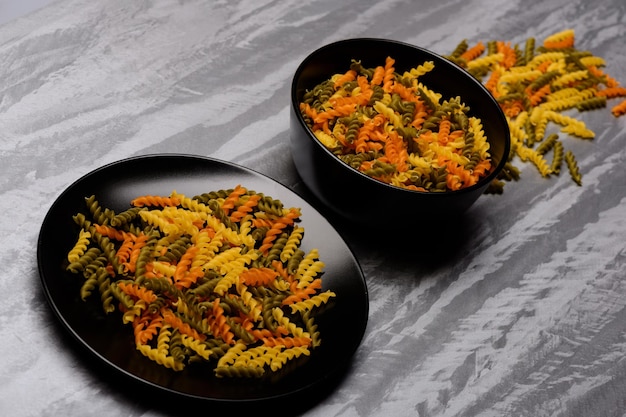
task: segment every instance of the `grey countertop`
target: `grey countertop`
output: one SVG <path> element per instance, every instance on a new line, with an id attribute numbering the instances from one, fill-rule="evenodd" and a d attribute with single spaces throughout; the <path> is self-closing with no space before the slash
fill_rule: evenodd
<path id="1" fill-rule="evenodd" d="M 0 205 L 5 214 L 0 221 L 0 345 L 0 409 L 5 416 L 161 416 L 171 412 L 119 389 L 82 360 L 47 305 L 38 274 L 35 248 L 41 223 L 52 203 L 69 184 L 99 166 L 132 156 L 157 153 L 186 153 L 218 158 L 252 168 L 305 195 L 289 152 L 289 84 L 299 62 L 314 49 L 335 40 L 364 36 L 397 39 L 448 55 L 461 40 L 524 42 L 529 36 L 540 40 L 563 29 L 575 29 L 577 47 L 606 59 L 606 73 L 626 84 L 626 5 L 622 0 L 469 1 L 238 1 L 160 0 L 151 2 L 59 0 L 37 11 L 0 25 Z M 417 236 L 416 246 L 391 249 L 374 237 L 350 232 L 340 220 L 330 219 L 345 236 L 362 268 L 369 291 L 369 323 L 348 372 L 331 393 L 301 412 L 309 416 L 625 416 L 626 404 L 626 117 L 615 118 L 607 108 L 575 115 L 597 134 L 593 140 L 567 139 L 567 147 L 575 153 L 584 180 L 579 187 L 565 174 L 544 179 L 531 165 L 520 163 L 521 180 L 507 184 L 502 195 L 484 195 L 468 212 L 464 234 L 441 239 Z M 422 257 L 419 242 L 426 243 L 437 257 Z"/>

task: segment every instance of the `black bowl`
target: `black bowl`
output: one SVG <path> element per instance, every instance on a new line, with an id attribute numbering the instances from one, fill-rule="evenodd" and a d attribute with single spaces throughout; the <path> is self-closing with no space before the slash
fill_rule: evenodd
<path id="1" fill-rule="evenodd" d="M 423 222 L 427 216 L 454 216 L 464 213 L 484 192 L 490 183 L 504 167 L 510 151 L 510 132 L 506 118 L 498 103 L 481 82 L 466 71 L 443 57 L 422 48 L 396 41 L 370 38 L 361 38 L 339 41 L 322 47 L 313 52 L 300 64 L 295 73 L 291 89 L 290 138 L 292 155 L 298 172 L 304 183 L 322 203 L 351 222 L 362 223 L 371 223 L 391 220 L 408 224 L 412 222 Z M 490 147 L 492 167 L 490 172 L 475 185 L 455 191 L 437 192 L 423 192 L 405 189 L 378 181 L 352 168 L 337 157 L 316 138 L 300 113 L 299 106 L 305 93 L 334 74 L 343 73 L 348 69 L 352 59 L 360 60 L 364 67 L 370 68 L 383 64 L 388 56 L 395 59 L 396 72 L 401 73 L 427 61 L 434 62 L 434 69 L 420 78 L 425 86 L 442 95 L 442 100 L 458 97 L 470 108 L 469 115 L 480 118 Z"/>

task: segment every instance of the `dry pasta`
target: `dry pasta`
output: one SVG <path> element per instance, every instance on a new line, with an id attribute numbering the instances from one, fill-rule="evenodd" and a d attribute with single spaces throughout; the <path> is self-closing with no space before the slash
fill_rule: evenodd
<path id="1" fill-rule="evenodd" d="M 101 207 L 95 196 L 86 197 L 86 213 L 78 213 L 73 217 L 79 228 L 78 241 L 68 253 L 67 271 L 82 278 L 80 293 L 82 300 L 97 298 L 106 313 L 120 312 L 122 323 L 132 326 L 137 351 L 148 359 L 178 372 L 197 360 L 213 363 L 216 377 L 260 377 L 278 372 L 286 363 L 303 356 L 310 356 L 322 339 L 315 322 L 315 313 L 337 296 L 332 290 L 322 290 L 323 263 L 316 248 L 305 253 L 301 246 L 304 228 L 299 225 L 300 209 L 283 207 L 280 201 L 237 185 L 234 189 L 206 193 L 192 198 L 173 191 L 170 196 L 139 196 L 130 203 L 138 210 L 124 212 L 124 221 L 110 209 Z"/>
<path id="2" fill-rule="evenodd" d="M 401 74 L 396 73 L 394 58 L 388 57 L 375 68 L 366 68 L 358 61 L 353 59 L 347 73 L 334 75 L 305 93 L 300 106 L 301 115 L 317 139 L 340 159 L 355 169 L 379 181 L 399 187 L 424 192 L 438 192 L 453 191 L 473 186 L 491 171 L 491 159 L 487 139 L 482 129 L 482 122 L 469 114 L 469 108 L 457 97 L 443 101 L 441 94 L 431 90 L 421 82 L 420 77 L 434 69 L 434 62 L 426 61 Z M 466 57 L 473 57 L 483 52 L 479 47 L 467 53 Z"/>
<path id="3" fill-rule="evenodd" d="M 575 49 L 575 35 L 573 30 L 567 29 L 547 36 L 538 47 L 535 38 L 528 38 L 523 45 L 512 45 L 499 41 L 488 42 L 486 48 L 482 48 L 483 42 L 478 42 L 472 47 L 465 39 L 446 57 L 466 69 L 483 83 L 498 101 L 507 117 L 511 131 L 512 149 L 508 163 L 486 192 L 502 193 L 504 181 L 519 179 L 519 170 L 511 161 L 517 156 L 521 162 L 532 162 L 543 177 L 559 174 L 564 153 L 562 138 L 558 139 L 559 146 L 543 147 L 542 151 L 553 150 L 553 163 L 549 165 L 532 150 L 536 146 L 541 147 L 546 139 L 555 140 L 550 131 L 552 123 L 559 125 L 562 136 L 593 140 L 595 133 L 580 119 L 563 113 L 577 110 L 581 112 L 608 107 L 608 100 L 626 97 L 626 89 L 601 69 L 607 64 L 604 59 L 586 51 Z M 566 150 L 568 164 L 574 182 L 580 186 L 583 181 L 572 152 Z M 616 118 L 626 113 L 626 101 L 611 107 L 612 113 Z"/>

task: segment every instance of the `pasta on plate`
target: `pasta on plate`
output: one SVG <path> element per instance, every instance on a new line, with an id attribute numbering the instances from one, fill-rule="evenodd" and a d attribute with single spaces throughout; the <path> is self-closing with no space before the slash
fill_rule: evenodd
<path id="1" fill-rule="evenodd" d="M 86 208 L 72 217 L 78 228 L 75 244 L 68 252 L 66 270 L 82 279 L 80 295 L 83 300 L 97 299 L 106 315 L 119 312 L 122 323 L 132 327 L 136 349 L 147 358 L 176 372 L 195 362 L 212 363 L 216 377 L 258 377 L 281 370 L 287 363 L 312 354 L 322 341 L 315 318 L 320 308 L 330 305 L 337 294 L 322 288 L 324 265 L 317 248 L 305 252 L 301 245 L 305 230 L 300 224 L 300 208 L 284 207 L 280 201 L 238 185 L 232 189 L 213 191 L 191 198 L 174 190 L 169 196 L 143 195 L 132 200 L 129 208 L 117 213 L 101 205 L 95 196 L 85 197 Z"/>

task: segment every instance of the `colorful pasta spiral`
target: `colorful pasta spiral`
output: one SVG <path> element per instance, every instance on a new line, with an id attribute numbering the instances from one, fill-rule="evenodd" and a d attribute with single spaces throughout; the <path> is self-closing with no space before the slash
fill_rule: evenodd
<path id="1" fill-rule="evenodd" d="M 239 186 L 229 190 L 219 190 L 190 198 L 173 190 L 170 196 L 140 196 L 132 201 L 133 207 L 119 213 L 101 206 L 95 196 L 87 197 L 85 211 L 73 216 L 78 229 L 76 243 L 68 252 L 66 269 L 69 273 L 83 276 L 79 295 L 87 302 L 97 294 L 105 314 L 120 313 L 122 323 L 132 326 L 137 351 L 158 364 L 178 372 L 196 361 L 212 362 L 217 377 L 262 377 L 265 373 L 276 374 L 286 363 L 311 354 L 321 341 L 314 314 L 337 295 L 331 290 L 322 291 L 323 263 L 316 248 L 305 253 L 300 247 L 305 229 L 299 225 L 300 209 L 283 207 L 280 201 Z"/>

